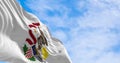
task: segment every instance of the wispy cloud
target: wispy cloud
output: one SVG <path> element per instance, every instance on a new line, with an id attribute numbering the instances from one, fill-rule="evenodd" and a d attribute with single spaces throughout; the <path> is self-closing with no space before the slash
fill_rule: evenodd
<path id="1" fill-rule="evenodd" d="M 77 1 L 69 0 L 61 0 L 57 1 L 53 0 L 36 0 L 38 1 L 30 0 L 24 0 L 26 1 L 24 5 L 25 5 L 34 12 L 33 13 L 37 15 L 50 29 L 55 37 L 57 37 L 63 41 L 72 59 L 73 63 L 119 63 L 120 61 L 120 38 L 119 40 L 120 34 L 120 12 L 120 1 L 118 0 L 75 0 Z"/>

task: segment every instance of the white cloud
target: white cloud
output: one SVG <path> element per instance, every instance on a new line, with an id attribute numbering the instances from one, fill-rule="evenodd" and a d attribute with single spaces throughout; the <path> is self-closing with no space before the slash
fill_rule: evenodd
<path id="1" fill-rule="evenodd" d="M 85 3 L 89 5 L 88 7 L 88 11 L 84 14 L 84 16 L 77 18 L 77 19 L 79 26 L 77 28 L 71 29 L 71 34 L 73 33 L 73 35 L 71 35 L 71 39 L 69 42 L 71 43 L 71 46 L 70 45 L 67 47 L 71 49 L 68 51 L 72 51 L 71 56 L 73 60 L 74 63 L 116 63 L 120 62 L 120 56 L 116 56 L 120 54 L 114 52 L 113 50 L 112 54 L 109 50 L 111 47 L 116 45 L 120 43 L 119 41 L 120 33 L 114 33 L 110 30 L 111 28 L 120 30 L 120 28 L 118 28 L 120 24 L 120 13 L 118 8 L 115 7 L 117 6 L 112 6 L 112 3 L 107 4 L 102 1 L 98 0 L 92 0 L 88 1 L 88 3 Z M 72 46 L 74 46 L 74 47 L 70 47 Z M 118 32 L 120 32 L 119 30 Z"/>
<path id="2" fill-rule="evenodd" d="M 96 63 L 119 63 L 120 62 L 119 58 L 120 60 L 120 54 L 116 54 L 114 53 L 110 52 L 102 56 L 98 59 L 97 59 Z"/>
<path id="3" fill-rule="evenodd" d="M 117 15 L 120 13 L 118 11 L 110 10 L 105 10 L 107 11 L 99 12 L 90 12 L 89 10 L 89 13 L 85 15 L 82 19 L 82 21 L 80 21 L 78 20 L 81 27 L 88 27 L 101 28 L 99 27 L 105 28 L 109 28 L 107 27 L 111 28 L 109 27 L 115 27 L 116 24 L 120 23 L 119 21 L 120 17 L 120 15 Z"/>

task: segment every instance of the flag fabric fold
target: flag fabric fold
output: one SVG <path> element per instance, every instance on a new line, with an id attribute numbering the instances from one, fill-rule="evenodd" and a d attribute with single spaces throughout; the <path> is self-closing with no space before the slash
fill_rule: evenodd
<path id="1" fill-rule="evenodd" d="M 0 61 L 6 61 L 10 63 L 71 63 L 71 62 L 66 50 L 61 42 L 57 39 L 52 37 L 46 25 L 43 24 L 37 17 L 32 14 L 25 11 L 24 10 L 16 1 L 17 0 L 0 0 Z"/>

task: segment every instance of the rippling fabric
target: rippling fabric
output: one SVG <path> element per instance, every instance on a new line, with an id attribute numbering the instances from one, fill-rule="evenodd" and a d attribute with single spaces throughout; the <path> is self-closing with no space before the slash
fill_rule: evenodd
<path id="1" fill-rule="evenodd" d="M 71 62 L 64 47 L 59 40 L 56 39 L 51 37 L 51 36 L 46 26 L 39 21 L 35 16 L 23 10 L 19 4 L 14 0 L 0 0 L 0 61 L 6 61 L 10 63 L 71 63 Z M 33 23 L 40 23 L 40 26 L 39 27 L 41 31 L 42 31 L 45 36 L 46 40 L 47 38 L 48 46 L 43 46 L 47 49 L 44 50 L 47 50 L 48 54 L 46 55 L 48 56 L 44 62 L 38 61 L 40 60 L 35 58 L 36 60 L 37 61 L 32 61 L 26 58 L 25 54 L 24 53 L 23 49 L 25 45 L 26 44 L 27 44 L 25 40 L 27 39 L 25 38 L 29 38 L 31 39 L 30 35 L 28 34 L 30 30 L 34 31 L 35 29 L 37 32 L 38 33 L 33 32 L 33 34 L 36 38 L 37 37 L 41 35 L 40 31 L 36 28 L 31 29 L 29 28 L 31 27 L 27 26 Z M 28 48 L 30 47 L 29 45 Z M 49 53 L 49 57 L 48 55 Z"/>

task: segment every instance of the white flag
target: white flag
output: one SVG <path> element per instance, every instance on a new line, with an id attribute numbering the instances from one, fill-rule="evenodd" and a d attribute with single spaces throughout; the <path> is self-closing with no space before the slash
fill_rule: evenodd
<path id="1" fill-rule="evenodd" d="M 42 23 L 33 15 L 23 10 L 19 4 L 14 0 L 0 0 L 0 61 L 6 61 L 12 63 L 71 63 L 71 62 L 65 49 L 62 43 L 58 40 L 52 37 L 51 36 L 46 26 Z"/>

